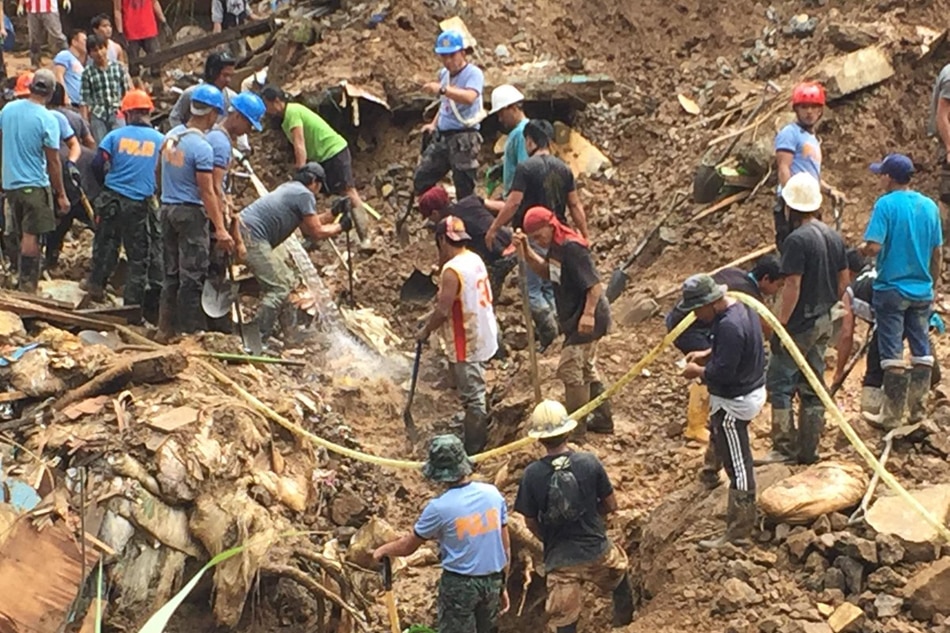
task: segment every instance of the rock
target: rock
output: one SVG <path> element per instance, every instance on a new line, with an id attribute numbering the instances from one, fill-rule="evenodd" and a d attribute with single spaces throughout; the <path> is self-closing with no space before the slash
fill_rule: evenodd
<path id="1" fill-rule="evenodd" d="M 19 336 L 25 336 L 26 332 L 22 320 L 16 314 L 4 311 L 0 311 L 0 341 Z"/>
<path id="2" fill-rule="evenodd" d="M 846 556 L 838 556 L 834 562 L 834 566 L 843 572 L 846 592 L 850 594 L 858 594 L 862 591 L 863 581 L 863 566 L 857 561 Z"/>
<path id="3" fill-rule="evenodd" d="M 806 570 L 822 574 L 828 568 L 829 564 L 826 558 L 819 552 L 813 551 L 807 558 L 804 565 Z"/>
<path id="4" fill-rule="evenodd" d="M 815 544 L 817 537 L 816 533 L 812 530 L 806 530 L 789 535 L 785 543 L 792 558 L 797 561 L 801 561 L 805 556 L 811 546 Z"/>
<path id="5" fill-rule="evenodd" d="M 901 598 L 887 594 L 878 594 L 874 602 L 875 615 L 879 618 L 893 617 L 897 616 L 900 612 L 904 602 Z"/>
<path id="6" fill-rule="evenodd" d="M 835 612 L 835 608 L 833 605 L 819 602 L 817 605 L 817 609 L 822 616 L 826 618 L 830 616 Z"/>
<path id="7" fill-rule="evenodd" d="M 753 588 L 746 583 L 736 578 L 729 578 L 724 583 L 721 591 L 716 601 L 716 608 L 721 613 L 726 614 L 734 612 L 752 605 L 761 603 L 763 599 Z"/>
<path id="8" fill-rule="evenodd" d="M 872 46 L 855 51 L 842 56 L 829 59 L 821 65 L 816 73 L 819 79 L 823 80 L 829 99 L 834 100 L 882 82 L 894 75 L 894 69 L 887 54 L 880 48 Z"/>
<path id="9" fill-rule="evenodd" d="M 950 615 L 950 558 L 943 558 L 929 565 L 910 578 L 904 588 L 903 595 L 909 605 L 911 613 L 916 620 L 929 621 L 937 614 Z"/>
<path id="10" fill-rule="evenodd" d="M 775 541 L 778 543 L 785 541 L 789 535 L 792 527 L 785 523 L 781 523 L 776 526 L 775 533 Z"/>
<path id="11" fill-rule="evenodd" d="M 825 623 L 821 622 L 800 622 L 802 633 L 832 633 L 832 629 Z"/>
<path id="12" fill-rule="evenodd" d="M 353 492 L 343 488 L 334 498 L 331 504 L 330 511 L 330 518 L 336 525 L 340 526 L 351 525 L 355 526 L 360 524 L 367 510 L 365 502 Z"/>
<path id="13" fill-rule="evenodd" d="M 495 56 L 501 59 L 507 59 L 511 56 L 508 48 L 504 44 L 499 44 L 494 50 Z"/>
<path id="14" fill-rule="evenodd" d="M 844 602 L 832 615 L 828 621 L 828 625 L 834 633 L 855 633 L 860 630 L 866 616 L 862 610 L 849 602 Z"/>
<path id="15" fill-rule="evenodd" d="M 938 533 L 932 526 L 913 513 L 913 520 L 908 520 L 913 512 L 901 498 L 896 496 L 880 497 L 871 507 L 866 518 L 868 524 L 878 533 L 894 535 L 905 541 L 920 543 L 938 540 Z M 911 495 L 916 499 L 941 522 L 945 524 L 950 513 L 950 483 L 911 491 Z"/>
<path id="16" fill-rule="evenodd" d="M 901 543 L 905 550 L 904 562 L 913 564 L 931 562 L 939 558 L 941 547 L 933 542 L 925 542 L 919 543 L 902 540 Z"/>
<path id="17" fill-rule="evenodd" d="M 848 517 L 838 512 L 836 512 L 826 515 L 829 519 L 832 530 L 836 532 L 845 530 L 848 526 Z"/>
<path id="18" fill-rule="evenodd" d="M 760 621 L 758 627 L 759 633 L 778 633 L 782 626 L 783 622 L 781 618 L 775 617 L 771 617 Z"/>
<path id="19" fill-rule="evenodd" d="M 878 562 L 877 547 L 875 542 L 861 538 L 849 532 L 843 532 L 836 534 L 835 550 L 845 556 L 876 565 Z"/>
<path id="20" fill-rule="evenodd" d="M 65 383 L 50 370 L 50 352 L 44 348 L 37 348 L 27 352 L 17 361 L 10 366 L 10 382 L 14 388 L 31 397 L 42 398 L 63 393 L 66 389 Z"/>
<path id="21" fill-rule="evenodd" d="M 828 26 L 827 33 L 828 38 L 831 43 L 840 50 L 847 52 L 853 52 L 872 45 L 878 41 L 878 37 L 872 33 L 855 25 L 843 23 L 833 23 Z"/>
<path id="22" fill-rule="evenodd" d="M 837 567 L 831 567 L 825 571 L 824 578 L 824 586 L 825 590 L 834 590 L 845 591 L 847 587 L 845 580 L 844 572 Z"/>
<path id="23" fill-rule="evenodd" d="M 629 297 L 622 297 L 616 301 L 612 310 L 621 325 L 629 327 L 643 322 L 655 315 L 660 309 L 658 304 L 652 297 L 641 295 L 636 295 Z"/>
<path id="24" fill-rule="evenodd" d="M 902 561 L 906 552 L 899 539 L 892 535 L 880 533 L 876 535 L 875 541 L 877 545 L 879 564 L 887 566 L 893 565 Z"/>
<path id="25" fill-rule="evenodd" d="M 883 567 L 871 573 L 868 577 L 868 588 L 873 591 L 888 591 L 898 589 L 906 585 L 907 580 L 890 567 Z"/>
<path id="26" fill-rule="evenodd" d="M 786 36 L 791 36 L 803 39 L 813 35 L 817 27 L 818 19 L 814 17 L 810 17 L 806 14 L 799 14 L 791 18 L 788 24 L 784 27 L 783 32 Z"/>
<path id="27" fill-rule="evenodd" d="M 812 526 L 812 530 L 819 536 L 833 531 L 830 519 L 829 519 L 828 515 L 822 515 L 816 520 Z"/>

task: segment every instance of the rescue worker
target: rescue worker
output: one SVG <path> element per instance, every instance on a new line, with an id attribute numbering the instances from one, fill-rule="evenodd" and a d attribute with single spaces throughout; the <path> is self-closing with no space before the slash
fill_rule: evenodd
<path id="1" fill-rule="evenodd" d="M 523 253 L 527 264 L 537 275 L 553 284 L 559 328 L 565 337 L 557 370 L 557 376 L 564 385 L 566 406 L 571 411 L 575 411 L 605 390 L 596 368 L 596 356 L 598 341 L 607 333 L 611 322 L 610 309 L 586 239 L 562 223 L 551 210 L 541 207 L 531 207 L 524 216 L 523 231 L 516 231 L 513 240 L 516 245 L 526 243 L 529 238 L 547 253 L 544 258 L 531 248 L 520 248 L 519 254 Z M 577 435 L 582 436 L 588 430 L 599 433 L 613 433 L 613 422 L 609 401 L 578 423 Z"/>
<path id="2" fill-rule="evenodd" d="M 68 48 L 64 48 L 56 53 L 53 59 L 53 70 L 59 84 L 65 88 L 70 105 L 77 108 L 83 103 L 81 92 L 81 80 L 87 61 L 87 33 L 82 29 L 74 29 L 70 31 Z"/>
<path id="3" fill-rule="evenodd" d="M 724 465 L 730 484 L 728 495 L 726 532 L 720 537 L 698 542 L 699 549 L 715 549 L 730 544 L 747 544 L 754 524 L 756 490 L 748 426 L 761 410 L 766 400 L 765 377 L 766 362 L 761 324 L 754 310 L 726 294 L 728 287 L 719 284 L 709 275 L 701 274 L 688 278 L 683 286 L 680 308 L 686 312 L 694 311 L 698 320 L 710 326 L 711 347 L 707 350 L 690 352 L 687 356 L 683 376 L 688 379 L 699 379 L 709 388 L 711 407 L 710 427 L 712 440 L 719 462 Z"/>
<path id="4" fill-rule="evenodd" d="M 840 236 L 819 219 L 822 197 L 819 181 L 804 171 L 789 179 L 781 192 L 789 213 L 789 219 L 792 231 L 782 246 L 782 273 L 785 277 L 779 319 L 819 380 L 824 380 L 825 353 L 833 332 L 832 309 L 844 292 L 849 281 L 845 247 Z M 797 462 L 804 465 L 818 462 L 818 448 L 824 425 L 825 409 L 793 358 L 774 334 L 771 341 L 771 355 L 767 375 L 767 389 L 772 411 L 772 451 L 759 463 Z M 801 405 L 799 422 L 796 429 L 792 401 L 796 391 L 800 397 Z"/>
<path id="5" fill-rule="evenodd" d="M 493 297 L 485 264 L 479 256 L 467 247 L 472 238 L 466 231 L 465 224 L 457 217 L 447 216 L 437 224 L 435 234 L 441 269 L 441 282 L 435 308 L 417 336 L 417 341 L 426 342 L 432 332 L 442 328 L 448 359 L 464 409 L 462 425 L 466 453 L 476 454 L 484 448 L 487 440 L 488 414 L 484 366 L 496 353 L 498 348 L 498 328 L 493 307 Z"/>
<path id="6" fill-rule="evenodd" d="M 229 86 L 234 75 L 237 61 L 228 53 L 224 52 L 213 52 L 206 58 L 203 74 L 203 82 L 189 87 L 185 89 L 169 113 L 168 120 L 173 127 L 188 123 L 191 114 L 190 109 L 190 104 L 192 96 L 199 87 L 205 84 L 209 84 L 219 89 L 222 93 L 226 113 L 230 105 L 230 101 L 236 94 Z M 225 114 L 219 118 L 223 119 Z"/>
<path id="7" fill-rule="evenodd" d="M 110 132 L 103 138 L 94 161 L 94 168 L 104 183 L 102 191 L 96 200 L 97 230 L 93 243 L 92 264 L 86 283 L 87 292 L 95 299 L 103 297 L 105 286 L 117 263 L 120 244 L 124 248 L 129 266 L 123 291 L 123 305 L 141 305 L 145 320 L 156 324 L 163 276 L 161 236 L 156 215 L 156 173 L 164 136 L 151 126 L 149 119 L 154 107 L 150 96 L 142 90 L 130 90 L 123 99 L 120 107 L 127 125 Z"/>
<path id="8" fill-rule="evenodd" d="M 2 148 L 2 183 L 5 194 L 6 230 L 13 240 L 19 239 L 18 288 L 24 292 L 35 294 L 40 276 L 40 236 L 55 229 L 56 221 L 50 184 L 55 192 L 55 200 L 62 214 L 69 210 L 69 202 L 65 190 L 59 152 L 61 130 L 56 118 L 45 106 L 53 92 L 56 81 L 51 70 L 41 69 L 34 74 L 29 87 L 30 95 L 26 98 L 7 103 L 0 112 L 0 144 Z"/>
<path id="9" fill-rule="evenodd" d="M 791 177 L 799 173 L 807 173 L 820 183 L 820 191 L 832 197 L 836 204 L 844 204 L 847 200 L 842 193 L 823 180 L 821 175 L 822 157 L 820 141 L 814 131 L 822 116 L 826 101 L 825 88 L 818 82 L 804 82 L 794 88 L 792 96 L 792 106 L 797 118 L 795 122 L 788 124 L 778 132 L 774 140 L 778 180 L 777 200 L 774 209 L 774 216 L 777 247 L 781 253 L 785 239 L 793 229 L 790 224 L 786 205 L 782 196 L 782 189 Z"/>
<path id="10" fill-rule="evenodd" d="M 524 128 L 525 143 L 530 158 L 517 166 L 511 190 L 507 196 L 504 209 L 498 214 L 486 236 L 486 241 L 493 241 L 499 229 L 510 222 L 516 229 L 522 228 L 525 212 L 532 207 L 540 206 L 551 210 L 562 224 L 567 224 L 568 211 L 578 233 L 587 241 L 588 231 L 585 212 L 576 190 L 574 175 L 568 165 L 550 153 L 550 144 L 554 136 L 553 126 L 546 120 L 531 120 Z M 530 307 L 540 345 L 544 350 L 558 335 L 554 292 L 551 283 L 528 271 L 527 284 Z M 545 256 L 544 249 L 537 244 L 531 244 L 532 249 L 540 256 Z"/>
<path id="11" fill-rule="evenodd" d="M 524 95 L 514 86 L 509 84 L 505 84 L 495 88 L 491 94 L 492 108 L 488 115 L 497 114 L 499 123 L 507 136 L 503 157 L 503 193 L 506 197 L 511 190 L 517 166 L 528 159 L 529 155 L 525 143 L 524 130 L 529 120 L 523 110 Z"/>
<path id="12" fill-rule="evenodd" d="M 901 154 L 890 154 L 880 162 L 871 165 L 871 171 L 880 176 L 886 193 L 876 201 L 864 237 L 862 254 L 876 257 L 877 276 L 873 283 L 873 300 L 881 364 L 884 369 L 883 385 L 884 399 L 880 427 L 889 430 L 901 426 L 906 407 L 910 424 L 922 421 L 925 415 L 934 359 L 928 337 L 928 328 L 936 286 L 942 267 L 942 230 L 938 208 L 934 201 L 911 189 L 910 182 L 915 169 L 912 160 Z M 911 369 L 908 376 L 903 358 L 903 341 L 906 337 L 910 348 Z"/>
<path id="13" fill-rule="evenodd" d="M 458 200 L 474 193 L 482 138 L 479 132 L 481 122 L 484 116 L 483 107 L 484 76 L 482 70 L 467 60 L 463 35 L 457 31 L 450 30 L 441 33 L 436 40 L 435 51 L 440 58 L 444 67 L 440 70 L 437 81 L 424 84 L 421 89 L 430 94 L 440 96 L 440 106 L 434 119 L 423 127 L 423 132 L 431 137 L 414 174 L 415 195 L 420 195 L 436 184 L 451 171 Z"/>
<path id="14" fill-rule="evenodd" d="M 442 572 L 438 592 L 438 631 L 457 633 L 490 633 L 496 630 L 499 617 L 510 609 L 506 581 L 510 560 L 510 539 L 508 529 L 508 514 L 505 499 L 494 485 L 471 480 L 474 464 L 455 435 L 441 435 L 432 439 L 422 473 L 429 480 L 446 488 L 442 494 L 428 502 L 410 534 L 385 544 L 374 551 L 374 560 L 412 555 L 428 540 L 438 541 Z"/>
<path id="15" fill-rule="evenodd" d="M 268 85 L 260 92 L 267 106 L 267 113 L 279 121 L 282 130 L 294 149 L 295 167 L 300 168 L 310 161 L 320 163 L 326 174 L 326 194 L 346 195 L 351 203 L 354 225 L 360 240 L 360 249 L 364 251 L 372 250 L 372 243 L 369 233 L 368 220 L 364 203 L 356 187 L 352 171 L 352 156 L 346 139 L 332 128 L 322 117 L 302 104 L 290 102 L 290 96 L 275 85 Z"/>
<path id="16" fill-rule="evenodd" d="M 608 538 L 604 518 L 618 510 L 617 499 L 608 475 L 598 458 L 593 453 L 573 451 L 567 443 L 577 424 L 558 401 L 544 400 L 535 407 L 530 418 L 528 435 L 541 443 L 547 455 L 526 467 L 517 494 L 514 511 L 524 516 L 527 528 L 542 542 L 547 593 L 545 609 L 550 627 L 558 633 L 576 633 L 584 604 L 584 584 L 591 584 L 601 592 L 612 592 L 614 627 L 623 626 L 632 622 L 634 607 L 627 557 L 624 551 Z"/>
<path id="17" fill-rule="evenodd" d="M 299 227 L 305 236 L 315 240 L 328 239 L 350 229 L 352 225 L 349 217 L 345 215 L 337 225 L 330 213 L 318 213 L 316 199 L 325 182 L 325 170 L 317 163 L 307 163 L 297 171 L 292 180 L 279 186 L 267 195 L 261 197 L 243 209 L 237 217 L 234 235 L 238 259 L 246 264 L 261 286 L 261 305 L 257 316 L 262 342 L 266 343 L 272 334 L 292 289 L 294 275 L 282 258 L 275 254 L 274 249 L 284 242 Z"/>
<path id="18" fill-rule="evenodd" d="M 206 325 L 201 305 L 201 296 L 209 262 L 211 238 L 208 220 L 214 227 L 214 237 L 217 247 L 226 252 L 233 252 L 233 240 L 220 213 L 213 187 L 213 150 L 204 135 L 224 111 L 224 101 L 220 90 L 209 84 L 202 84 L 191 95 L 189 125 L 179 125 L 168 132 L 162 146 L 161 232 L 163 237 L 164 277 L 160 306 L 158 341 L 167 342 L 176 332 L 193 333 L 204 329 Z"/>
<path id="19" fill-rule="evenodd" d="M 938 147 L 937 152 L 937 164 L 940 168 L 938 183 L 939 201 L 941 202 L 942 224 L 944 232 L 950 229 L 950 176 L 950 63 L 942 68 L 935 81 L 933 89 L 928 127 L 928 134 L 936 139 Z M 948 235 L 944 234 L 944 242 L 948 242 Z"/>

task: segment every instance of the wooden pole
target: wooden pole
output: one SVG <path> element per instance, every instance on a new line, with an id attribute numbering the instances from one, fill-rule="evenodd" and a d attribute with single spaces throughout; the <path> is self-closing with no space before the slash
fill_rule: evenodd
<path id="1" fill-rule="evenodd" d="M 728 268 L 739 266 L 748 262 L 754 260 L 771 252 L 776 249 L 775 244 L 763 247 L 725 264 L 707 273 L 713 275 L 718 273 Z M 676 286 L 669 288 L 657 295 L 656 299 L 661 300 L 673 295 L 680 290 L 680 286 Z"/>

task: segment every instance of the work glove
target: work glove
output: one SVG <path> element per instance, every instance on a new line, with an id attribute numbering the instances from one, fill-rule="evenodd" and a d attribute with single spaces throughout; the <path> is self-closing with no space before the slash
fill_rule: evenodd
<path id="1" fill-rule="evenodd" d="M 353 228 L 353 221 L 351 215 L 343 215 L 339 222 L 342 232 L 347 233 Z"/>
<path id="2" fill-rule="evenodd" d="M 63 0 L 62 6 L 67 13 L 71 12 L 72 4 L 71 5 L 71 0 Z"/>
<path id="3" fill-rule="evenodd" d="M 71 161 L 67 161 L 66 164 L 67 176 L 72 183 L 77 189 L 81 189 L 81 175 L 79 170 L 76 164 Z"/>
<path id="4" fill-rule="evenodd" d="M 334 217 L 338 217 L 342 216 L 347 217 L 351 215 L 352 211 L 352 203 L 349 197 L 342 197 L 335 200 L 331 207 L 331 210 Z"/>
<path id="5" fill-rule="evenodd" d="M 23 16 L 25 12 L 24 4 L 22 1 L 17 4 L 17 8 L 16 12 L 17 16 Z"/>

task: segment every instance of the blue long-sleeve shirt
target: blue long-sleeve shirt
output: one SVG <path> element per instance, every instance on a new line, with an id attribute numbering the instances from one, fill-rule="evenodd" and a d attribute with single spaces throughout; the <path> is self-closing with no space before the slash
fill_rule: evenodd
<path id="1" fill-rule="evenodd" d="M 766 364 L 764 346 L 760 322 L 758 317 L 752 309 L 745 305 L 737 302 L 718 315 L 713 322 L 711 330 L 712 340 L 712 354 L 705 368 L 703 379 L 709 390 L 710 394 L 726 398 L 734 398 L 745 395 L 764 385 Z"/>

